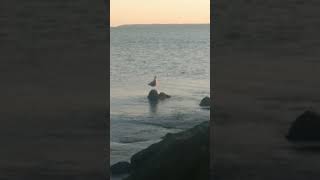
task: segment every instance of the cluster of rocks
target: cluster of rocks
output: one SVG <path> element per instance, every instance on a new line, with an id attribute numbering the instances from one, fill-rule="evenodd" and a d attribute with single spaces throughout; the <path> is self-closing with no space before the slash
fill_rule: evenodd
<path id="1" fill-rule="evenodd" d="M 186 180 L 205 179 L 209 179 L 209 122 L 205 122 L 201 124 L 183 132 L 172 134 L 168 134 L 158 143 L 154 144 L 132 156 L 130 165 L 128 162 L 121 162 L 114 165 L 110 168 L 113 174 L 120 173 L 128 173 L 130 174 L 125 180 L 168 180 Z"/>
<path id="2" fill-rule="evenodd" d="M 163 140 L 133 155 L 131 159 L 131 163 L 127 162 L 119 162 L 111 166 L 111 171 L 113 175 L 130 174 L 125 180 L 161 180 L 165 179 L 170 180 L 180 180 L 209 179 L 209 125 L 208 121 L 203 123 L 183 132 L 172 134 L 170 133 L 164 136 Z M 149 101 L 156 102 L 170 98 L 171 96 L 163 92 L 158 93 L 158 90 L 151 90 L 148 95 Z M 210 97 L 204 97 L 199 104 L 202 107 L 210 107 Z"/>
<path id="3" fill-rule="evenodd" d="M 209 123 L 205 122 L 201 124 L 183 132 L 172 134 L 168 134 L 159 142 L 148 147 L 132 156 L 131 163 L 127 162 L 119 162 L 111 167 L 111 172 L 114 174 L 130 174 L 125 180 L 147 180 L 151 179 L 156 180 L 161 180 L 165 179 L 170 180 L 183 180 L 208 179 L 209 175 Z M 308 110 L 302 114 L 292 123 L 290 128 L 286 137 L 290 142 L 301 142 L 320 141 L 320 115 L 313 111 Z M 157 101 L 169 98 L 171 97 L 164 93 L 159 93 L 155 90 L 152 90 L 149 94 L 148 99 Z M 203 107 L 210 107 L 210 97 L 206 97 L 198 104 Z"/>
<path id="4" fill-rule="evenodd" d="M 112 174 L 129 174 L 124 180 L 161 180 L 165 179 L 170 180 L 183 180 L 208 179 L 209 175 L 209 122 L 205 122 L 188 130 L 172 134 L 170 133 L 164 136 L 163 140 L 148 147 L 132 156 L 131 163 L 127 162 L 120 162 L 112 166 L 111 169 Z M 294 142 L 301 141 L 305 142 L 316 141 L 320 141 L 320 115 L 315 112 L 307 110 L 302 114 L 292 123 L 290 128 L 286 137 L 289 141 Z M 156 91 L 150 91 L 148 98 L 151 99 L 162 100 L 171 97 L 163 93 L 159 93 Z M 210 106 L 210 97 L 206 97 L 200 102 L 200 106 Z"/>
<path id="5" fill-rule="evenodd" d="M 167 93 L 162 92 L 158 93 L 158 91 L 154 89 L 150 91 L 148 95 L 148 99 L 151 101 L 152 101 L 164 100 L 169 98 L 172 96 L 165 94 Z"/>
<path id="6" fill-rule="evenodd" d="M 154 102 L 158 102 L 160 100 L 164 100 L 170 98 L 171 96 L 163 92 L 158 93 L 158 91 L 154 89 L 149 92 L 148 97 L 149 101 Z M 210 108 L 210 106 L 211 102 L 210 97 L 206 96 L 208 97 L 203 98 L 200 103 L 199 105 L 202 107 L 205 107 Z"/>

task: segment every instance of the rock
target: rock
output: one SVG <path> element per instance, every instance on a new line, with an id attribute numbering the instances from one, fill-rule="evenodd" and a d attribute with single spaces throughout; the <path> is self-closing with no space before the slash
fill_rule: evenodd
<path id="1" fill-rule="evenodd" d="M 160 94 L 158 96 L 160 100 L 163 100 L 171 97 L 171 96 L 164 93 L 165 92 L 160 92 Z"/>
<path id="2" fill-rule="evenodd" d="M 125 174 L 129 173 L 130 169 L 130 164 L 129 162 L 121 161 L 123 162 L 119 162 L 111 166 L 111 173 L 115 175 L 124 174 Z"/>
<path id="3" fill-rule="evenodd" d="M 148 99 L 151 101 L 158 101 L 159 98 L 158 91 L 154 89 L 150 91 L 148 95 Z"/>
<path id="4" fill-rule="evenodd" d="M 202 106 L 210 107 L 211 101 L 210 102 L 210 97 L 206 97 L 202 99 L 199 105 Z"/>
<path id="5" fill-rule="evenodd" d="M 171 96 L 166 94 L 167 93 L 162 92 L 161 91 L 159 95 L 158 92 L 158 91 L 154 89 L 150 91 L 148 95 L 148 99 L 151 101 L 155 101 L 162 100 L 172 97 Z"/>
<path id="6" fill-rule="evenodd" d="M 154 144 L 132 156 L 131 161 L 131 168 L 130 175 L 125 180 L 176 180 L 196 180 L 209 179 L 209 163 L 210 159 L 209 154 L 209 123 L 205 122 L 191 129 L 178 133 L 164 135 L 163 140 L 155 144 Z"/>
<path id="7" fill-rule="evenodd" d="M 320 115 L 312 111 L 306 111 L 296 119 L 293 123 L 290 128 L 287 136 L 286 136 L 289 141 L 320 141 Z"/>

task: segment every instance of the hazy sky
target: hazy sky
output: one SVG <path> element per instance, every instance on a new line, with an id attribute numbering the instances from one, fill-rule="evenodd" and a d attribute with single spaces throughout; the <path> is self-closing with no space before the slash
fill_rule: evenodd
<path id="1" fill-rule="evenodd" d="M 126 24 L 179 24 L 186 23 L 184 24 L 199 23 L 210 23 L 210 0 L 110 0 L 111 10 L 110 19 L 111 17 L 111 26 L 116 26 Z"/>

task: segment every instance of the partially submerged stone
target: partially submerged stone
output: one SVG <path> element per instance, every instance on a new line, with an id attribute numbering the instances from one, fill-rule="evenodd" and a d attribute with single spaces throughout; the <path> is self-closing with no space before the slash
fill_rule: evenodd
<path id="1" fill-rule="evenodd" d="M 158 101 L 159 99 L 158 91 L 154 89 L 150 91 L 148 95 L 148 99 L 151 101 Z"/>
<path id="2" fill-rule="evenodd" d="M 171 97 L 171 96 L 164 93 L 165 92 L 160 92 L 160 94 L 158 96 L 160 100 L 163 100 Z"/>
<path id="3" fill-rule="evenodd" d="M 303 142 L 310 141 L 320 141 L 320 115 L 315 112 L 311 111 L 307 110 L 309 111 L 306 111 L 295 120 L 292 124 L 290 128 L 287 136 L 286 136 L 289 141 L 305 141 Z"/>
<path id="4" fill-rule="evenodd" d="M 148 99 L 151 101 L 165 100 L 166 99 L 171 97 L 171 96 L 163 92 L 158 93 L 158 91 L 154 89 L 150 91 L 148 95 Z"/>
<path id="5" fill-rule="evenodd" d="M 203 98 L 200 103 L 199 105 L 203 107 L 210 107 L 211 102 L 210 97 L 206 96 L 208 97 Z"/>

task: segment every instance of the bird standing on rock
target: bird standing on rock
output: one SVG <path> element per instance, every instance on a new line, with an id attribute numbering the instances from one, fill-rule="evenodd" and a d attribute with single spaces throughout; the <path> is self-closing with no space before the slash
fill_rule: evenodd
<path id="1" fill-rule="evenodd" d="M 154 80 L 149 83 L 148 85 L 150 85 L 152 87 L 157 87 L 158 85 L 157 76 L 154 76 Z"/>

